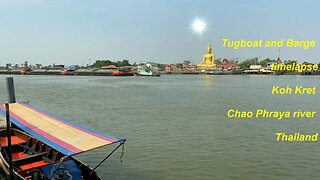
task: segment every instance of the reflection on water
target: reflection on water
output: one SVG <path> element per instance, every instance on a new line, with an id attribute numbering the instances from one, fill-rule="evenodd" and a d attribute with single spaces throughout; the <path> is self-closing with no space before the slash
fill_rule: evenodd
<path id="1" fill-rule="evenodd" d="M 206 87 L 212 87 L 214 82 L 214 77 L 216 76 L 210 75 L 206 75 L 204 76 L 200 76 L 202 79 L 203 85 Z"/>
<path id="2" fill-rule="evenodd" d="M 320 175 L 318 164 L 320 160 L 319 143 L 280 143 L 275 141 L 275 132 L 280 131 L 291 133 L 296 132 L 309 133 L 318 132 L 320 128 L 318 115 L 315 119 L 285 119 L 281 120 L 265 119 L 228 119 L 226 113 L 228 109 L 235 108 L 254 111 L 258 108 L 264 108 L 280 111 L 302 109 L 313 111 L 319 110 L 319 94 L 312 96 L 277 96 L 271 95 L 271 86 L 276 85 L 292 85 L 319 86 L 319 76 L 191 76 L 165 75 L 158 78 L 134 77 L 73 77 L 51 76 L 15 76 L 16 91 L 18 100 L 30 100 L 31 104 L 69 120 L 110 135 L 127 138 L 124 159 L 124 163 L 120 163 L 120 150 L 97 171 L 105 179 L 293 179 L 317 179 Z M 106 147 L 79 156 L 81 159 L 91 165 L 96 165 L 112 148 Z M 6 98 L 4 76 L 0 76 L 0 101 L 4 102 Z"/>

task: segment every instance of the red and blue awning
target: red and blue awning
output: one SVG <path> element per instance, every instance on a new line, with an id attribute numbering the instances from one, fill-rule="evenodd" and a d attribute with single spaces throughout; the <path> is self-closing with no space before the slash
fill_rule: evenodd
<path id="1" fill-rule="evenodd" d="M 118 142 L 126 140 L 124 139 L 117 138 L 100 133 L 95 132 L 91 130 L 80 126 L 45 112 L 27 104 L 21 103 L 11 103 L 10 106 L 10 116 L 11 122 L 16 125 L 24 131 L 29 134 L 51 147 L 64 154 L 70 156 L 111 144 Z M 5 116 L 5 106 L 0 104 L 0 115 Z"/>

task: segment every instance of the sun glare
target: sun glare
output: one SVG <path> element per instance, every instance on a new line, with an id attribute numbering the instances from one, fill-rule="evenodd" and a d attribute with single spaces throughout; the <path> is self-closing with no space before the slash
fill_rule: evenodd
<path id="1" fill-rule="evenodd" d="M 196 32 L 200 34 L 206 30 L 206 24 L 203 20 L 197 19 L 192 23 L 192 29 Z"/>

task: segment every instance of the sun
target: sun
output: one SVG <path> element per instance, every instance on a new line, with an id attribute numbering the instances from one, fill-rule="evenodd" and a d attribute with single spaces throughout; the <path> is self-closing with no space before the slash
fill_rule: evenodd
<path id="1" fill-rule="evenodd" d="M 206 22 L 200 19 L 196 19 L 192 24 L 192 29 L 196 32 L 200 34 L 202 34 L 202 31 L 203 33 L 206 29 L 207 24 L 205 23 Z"/>

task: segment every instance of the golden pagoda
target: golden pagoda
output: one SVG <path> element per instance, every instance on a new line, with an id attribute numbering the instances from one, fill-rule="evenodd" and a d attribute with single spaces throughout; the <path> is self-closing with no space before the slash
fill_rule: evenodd
<path id="1" fill-rule="evenodd" d="M 207 52 L 204 56 L 202 63 L 197 66 L 200 68 L 206 69 L 208 68 L 212 68 L 216 67 L 216 64 L 214 62 L 214 54 L 212 53 L 212 49 L 210 44 L 208 44 L 207 51 Z"/>

